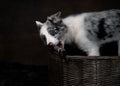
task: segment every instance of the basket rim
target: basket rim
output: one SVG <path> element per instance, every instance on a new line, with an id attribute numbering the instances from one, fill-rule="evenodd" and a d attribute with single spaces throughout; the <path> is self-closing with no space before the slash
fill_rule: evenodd
<path id="1" fill-rule="evenodd" d="M 61 58 L 62 57 L 60 57 L 58 52 L 52 52 L 51 55 L 54 56 L 58 57 L 62 59 L 71 60 L 76 60 L 83 59 L 96 60 L 120 60 L 120 56 L 87 56 L 73 55 L 66 55 L 66 56 Z"/>
<path id="2" fill-rule="evenodd" d="M 109 59 L 116 60 L 120 60 L 120 56 L 77 56 L 79 55 L 75 56 L 77 55 L 73 56 L 71 56 L 69 55 L 64 58 L 72 60 L 83 59 L 89 59 L 93 60 L 91 59 L 102 60 L 111 60 Z"/>

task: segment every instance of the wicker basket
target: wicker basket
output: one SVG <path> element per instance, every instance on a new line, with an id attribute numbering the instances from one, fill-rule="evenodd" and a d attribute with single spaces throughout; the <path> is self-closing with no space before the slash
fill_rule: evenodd
<path id="1" fill-rule="evenodd" d="M 49 71 L 49 75 L 52 86 L 120 86 L 120 58 L 116 56 L 108 56 L 96 57 L 78 56 L 67 56 L 66 59 L 61 59 L 58 55 L 54 54 L 52 54 L 52 56 L 50 58 Z"/>

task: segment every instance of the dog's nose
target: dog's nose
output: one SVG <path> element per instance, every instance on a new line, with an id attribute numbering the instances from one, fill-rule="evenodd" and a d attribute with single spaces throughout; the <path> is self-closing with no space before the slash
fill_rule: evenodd
<path id="1" fill-rule="evenodd" d="M 54 45 L 51 41 L 47 46 L 51 48 L 55 47 L 54 46 Z"/>

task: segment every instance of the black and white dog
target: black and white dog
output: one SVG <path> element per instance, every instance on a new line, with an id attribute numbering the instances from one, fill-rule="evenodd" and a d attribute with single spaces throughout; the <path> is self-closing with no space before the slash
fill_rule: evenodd
<path id="1" fill-rule="evenodd" d="M 70 43 L 74 42 L 78 47 L 79 48 L 86 52 L 88 56 L 99 56 L 100 54 L 99 49 L 102 43 L 103 44 L 109 42 L 115 41 L 119 41 L 118 42 L 119 51 L 118 52 L 120 57 L 120 10 L 114 9 L 111 10 L 104 11 L 98 12 L 92 12 L 84 13 L 77 15 L 68 16 L 68 17 L 62 19 L 60 15 L 61 15 L 61 12 L 57 12 L 57 13 L 52 15 L 48 17 L 45 23 L 42 23 L 38 21 L 36 21 L 37 26 L 40 28 L 40 36 L 45 40 L 47 45 L 53 46 L 57 46 L 62 49 L 64 49 L 64 44 Z"/>

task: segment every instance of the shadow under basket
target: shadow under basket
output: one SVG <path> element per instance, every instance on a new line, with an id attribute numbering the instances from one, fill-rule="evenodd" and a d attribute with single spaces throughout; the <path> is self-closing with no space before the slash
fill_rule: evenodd
<path id="1" fill-rule="evenodd" d="M 49 66 L 49 75 L 50 81 L 52 86 L 120 86 L 120 57 L 116 56 L 100 56 L 96 57 L 82 56 L 66 56 L 65 59 L 61 59 L 58 55 L 54 54 L 53 53 L 51 57 L 50 55 Z"/>

